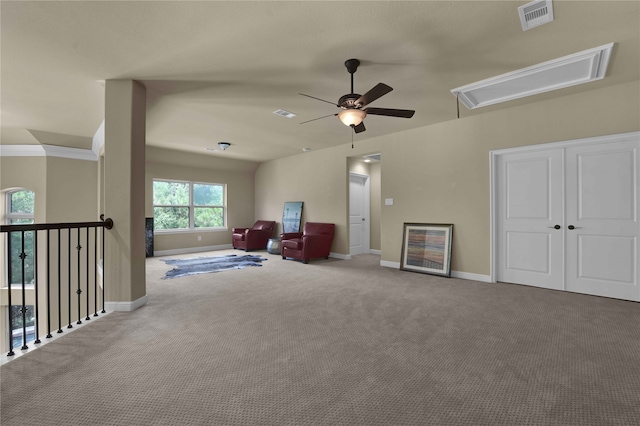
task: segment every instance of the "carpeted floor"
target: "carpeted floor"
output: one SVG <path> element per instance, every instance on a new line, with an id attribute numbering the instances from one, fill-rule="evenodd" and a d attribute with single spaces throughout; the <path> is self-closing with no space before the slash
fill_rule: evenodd
<path id="1" fill-rule="evenodd" d="M 346 261 L 332 259 L 312 261 L 306 265 L 261 252 L 268 259 L 261 267 L 161 281 L 169 267 L 157 258 L 147 260 L 148 304 L 132 313 L 113 313 L 1 367 L 1 425 L 51 425 L 640 425 L 640 304 L 622 301 L 507 284 L 492 284 L 424 275 L 379 267 L 379 256 L 362 255 Z"/>

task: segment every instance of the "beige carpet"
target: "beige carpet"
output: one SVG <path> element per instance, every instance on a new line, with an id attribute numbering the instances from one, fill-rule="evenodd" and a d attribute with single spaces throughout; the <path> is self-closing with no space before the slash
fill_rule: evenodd
<path id="1" fill-rule="evenodd" d="M 307 265 L 257 251 L 270 259 L 263 266 L 168 280 L 159 280 L 170 267 L 157 258 L 147 260 L 148 305 L 132 313 L 113 313 L 1 367 L 1 424 L 5 426 L 30 424 L 51 425 L 640 425 L 640 304 L 506 284 L 491 284 L 430 276 L 379 267 L 379 256 L 361 255 L 349 261 L 331 259 L 314 261 Z M 227 251 L 197 255 L 232 253 Z"/>

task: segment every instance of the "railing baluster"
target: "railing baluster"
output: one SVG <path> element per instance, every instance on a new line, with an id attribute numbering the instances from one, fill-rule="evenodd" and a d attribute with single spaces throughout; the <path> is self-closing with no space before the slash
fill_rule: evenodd
<path id="1" fill-rule="evenodd" d="M 86 281 L 85 279 L 86 287 L 86 316 L 85 320 L 90 320 L 89 313 L 89 298 L 90 294 L 89 287 L 89 270 L 90 266 L 89 261 L 89 228 L 87 225 L 86 230 Z"/>
<path id="2" fill-rule="evenodd" d="M 22 281 L 21 286 L 22 304 L 21 309 L 22 317 L 23 339 L 23 346 L 20 348 L 23 350 L 29 349 L 26 343 L 27 338 L 26 327 L 26 301 L 25 278 L 25 261 L 26 257 L 25 248 L 25 231 L 21 231 L 21 252 L 20 256 L 21 260 L 21 275 Z"/>
<path id="3" fill-rule="evenodd" d="M 68 323 L 67 328 L 69 329 L 73 328 L 71 317 L 71 277 L 72 273 L 71 272 L 71 242 L 72 238 L 71 233 L 71 228 L 68 228 L 68 254 L 67 252 L 68 266 L 67 268 L 68 272 L 68 304 L 67 308 L 68 314 Z"/>
<path id="4" fill-rule="evenodd" d="M 76 293 L 78 297 L 78 320 L 76 324 L 82 324 L 81 317 L 81 292 L 82 294 L 81 285 L 81 251 L 82 247 L 80 243 L 80 235 L 81 231 L 79 226 L 77 229 L 77 247 L 76 245 L 77 253 L 77 283 L 78 289 L 77 287 Z"/>
<path id="5" fill-rule="evenodd" d="M 58 248 L 58 254 L 57 258 L 58 262 L 58 270 L 57 268 L 58 275 L 57 279 L 58 285 L 58 328 L 57 333 L 63 333 L 61 326 L 61 300 L 62 296 L 61 289 L 61 229 L 58 229 L 58 242 L 57 240 Z"/>
<path id="6" fill-rule="evenodd" d="M 105 290 L 106 284 L 105 286 L 106 281 L 105 277 L 106 273 L 105 266 L 106 255 L 105 250 L 105 235 L 104 226 L 102 229 L 102 313 L 106 313 L 105 306 Z"/>
<path id="7" fill-rule="evenodd" d="M 8 287 L 7 292 L 8 296 L 9 316 L 9 351 L 6 356 L 12 356 L 16 354 L 13 350 L 13 316 L 11 311 L 12 303 L 12 290 L 11 286 L 12 282 L 12 270 L 11 253 L 12 249 L 11 244 L 11 239 L 12 233 L 8 232 L 7 235 L 7 255 L 8 277 Z"/>
<path id="8" fill-rule="evenodd" d="M 46 338 L 52 338 L 51 329 L 51 317 L 50 310 L 51 312 L 50 295 L 50 280 L 51 276 L 50 265 L 50 229 L 47 229 L 47 333 Z"/>
<path id="9" fill-rule="evenodd" d="M 34 335 L 35 337 L 34 344 L 38 344 L 42 342 L 39 337 L 39 304 L 38 285 L 39 281 L 38 272 L 38 231 L 30 231 L 33 232 L 34 244 L 34 278 L 35 312 Z"/>
<path id="10" fill-rule="evenodd" d="M 97 308 L 97 272 L 98 266 L 97 262 L 98 258 L 97 251 L 97 239 L 98 241 L 97 235 L 98 237 L 97 231 L 97 227 L 98 226 L 94 227 L 94 316 L 98 317 Z"/>

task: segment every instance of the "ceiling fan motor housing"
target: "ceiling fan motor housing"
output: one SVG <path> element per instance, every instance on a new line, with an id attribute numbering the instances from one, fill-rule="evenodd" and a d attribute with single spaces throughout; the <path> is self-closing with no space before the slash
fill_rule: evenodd
<path id="1" fill-rule="evenodd" d="M 352 94 L 348 94 L 344 95 L 339 99 L 338 104 L 341 108 L 346 109 L 362 108 L 362 104 L 355 102 L 362 96 L 359 94 L 350 93 Z"/>

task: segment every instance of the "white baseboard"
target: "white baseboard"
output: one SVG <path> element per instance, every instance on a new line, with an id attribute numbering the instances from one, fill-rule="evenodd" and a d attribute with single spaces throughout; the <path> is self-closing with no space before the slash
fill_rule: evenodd
<path id="1" fill-rule="evenodd" d="M 491 283 L 491 277 L 488 275 L 479 274 L 471 273 L 456 271 L 451 271 L 451 277 L 469 280 L 485 282 Z"/>
<path id="2" fill-rule="evenodd" d="M 330 252 L 329 257 L 334 258 L 336 258 L 344 260 L 349 260 L 351 259 L 351 255 L 347 255 L 338 253 Z"/>
<path id="3" fill-rule="evenodd" d="M 133 311 L 145 305 L 148 301 L 148 296 L 146 295 L 134 301 L 127 301 L 115 302 L 105 301 L 105 310 L 108 312 L 128 312 Z"/>
<path id="4" fill-rule="evenodd" d="M 232 244 L 225 244 L 223 245 L 208 246 L 198 247 L 194 247 L 178 249 L 164 250 L 158 251 L 154 251 L 154 256 L 162 256 L 173 255 L 194 253 L 198 252 L 215 251 L 220 250 L 233 249 Z"/>
<path id="5" fill-rule="evenodd" d="M 370 254 L 381 255 L 381 250 L 370 249 L 369 252 Z"/>
<path id="6" fill-rule="evenodd" d="M 488 275 L 479 274 L 471 273 L 456 271 L 451 271 L 451 277 L 456 278 L 485 282 L 491 283 L 491 277 Z M 393 262 L 382 260 L 380 262 L 380 266 L 392 268 L 396 269 L 400 269 L 400 262 Z"/>
<path id="7" fill-rule="evenodd" d="M 398 262 L 393 262 L 382 260 L 380 260 L 380 266 L 392 268 L 397 269 L 401 268 L 400 267 L 400 263 Z"/>

